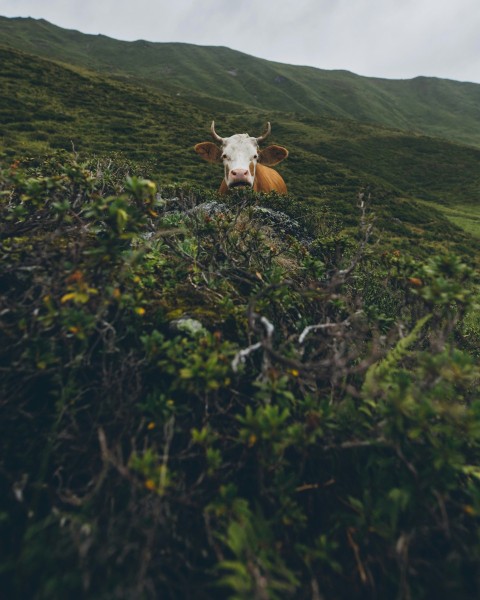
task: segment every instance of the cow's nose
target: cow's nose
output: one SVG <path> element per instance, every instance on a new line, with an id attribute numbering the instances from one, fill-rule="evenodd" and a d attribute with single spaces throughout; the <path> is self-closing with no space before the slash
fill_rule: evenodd
<path id="1" fill-rule="evenodd" d="M 238 169 L 236 169 L 231 171 L 231 175 L 234 177 L 243 177 L 248 176 L 248 170 Z"/>

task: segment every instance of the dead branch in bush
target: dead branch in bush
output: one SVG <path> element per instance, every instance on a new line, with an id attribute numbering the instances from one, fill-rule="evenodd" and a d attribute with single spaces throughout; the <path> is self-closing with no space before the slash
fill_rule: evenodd
<path id="1" fill-rule="evenodd" d="M 303 344 L 307 335 L 311 332 L 321 330 L 332 328 L 331 329 L 339 328 L 337 329 L 348 327 L 351 323 L 350 319 L 346 319 L 339 323 L 330 323 L 330 322 L 314 325 L 307 326 L 298 337 L 298 343 Z"/>

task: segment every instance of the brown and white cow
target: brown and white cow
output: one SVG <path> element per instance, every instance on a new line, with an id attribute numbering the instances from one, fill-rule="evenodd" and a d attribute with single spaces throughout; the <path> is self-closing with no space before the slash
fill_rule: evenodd
<path id="1" fill-rule="evenodd" d="M 274 144 L 261 150 L 258 145 L 271 133 L 271 127 L 269 122 L 264 133 L 258 137 L 252 137 L 248 134 L 236 134 L 229 137 L 223 138 L 216 133 L 214 120 L 212 121 L 211 132 L 214 139 L 219 143 L 221 147 L 211 142 L 198 143 L 194 148 L 201 157 L 210 162 L 223 162 L 225 174 L 219 192 L 223 194 L 227 193 L 230 189 L 238 187 L 250 187 L 257 192 L 266 192 L 275 191 L 282 194 L 287 194 L 287 186 L 279 173 L 269 167 L 277 164 L 288 156 L 288 150 Z"/>

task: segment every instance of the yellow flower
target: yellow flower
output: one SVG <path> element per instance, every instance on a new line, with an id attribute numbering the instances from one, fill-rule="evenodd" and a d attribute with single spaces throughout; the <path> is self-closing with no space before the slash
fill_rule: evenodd
<path id="1" fill-rule="evenodd" d="M 137 307 L 136 309 L 135 307 L 135 313 L 139 315 L 140 316 L 142 316 L 146 313 L 145 308 L 141 307 Z"/>
<path id="2" fill-rule="evenodd" d="M 153 430 L 156 426 L 157 425 L 153 422 L 151 422 L 147 425 L 147 429 L 149 430 Z"/>
<path id="3" fill-rule="evenodd" d="M 145 486 L 148 490 L 152 491 L 156 490 L 156 486 L 155 482 L 151 479 L 149 479 L 145 481 Z"/>
<path id="4" fill-rule="evenodd" d="M 60 299 L 61 303 L 64 303 L 76 298 L 77 294 L 75 292 L 71 292 L 66 294 Z"/>
<path id="5" fill-rule="evenodd" d="M 156 184 L 152 181 L 150 180 L 145 180 L 145 182 L 146 186 L 151 194 L 153 194 L 155 193 L 157 188 Z"/>

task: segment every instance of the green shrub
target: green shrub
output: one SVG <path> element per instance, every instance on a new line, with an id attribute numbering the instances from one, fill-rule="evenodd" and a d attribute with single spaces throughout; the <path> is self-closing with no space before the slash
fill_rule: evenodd
<path id="1" fill-rule="evenodd" d="M 479 333 L 474 316 L 478 297 L 474 271 L 455 256 L 441 255 L 420 263 L 403 252 L 379 249 L 368 214 L 359 215 L 359 227 L 348 236 L 327 213 L 321 222 L 293 198 L 239 193 L 222 199 L 207 191 L 178 185 L 159 190 L 135 165 L 116 158 L 84 161 L 63 155 L 42 162 L 15 163 L 1 173 L 0 264 L 0 411 L 0 576 L 3 592 L 11 598 L 384 598 L 477 597 L 479 591 L 480 443 L 479 367 L 470 340 Z M 258 205 L 278 209 L 300 224 L 304 236 L 286 234 L 258 218 Z M 197 206 L 214 201 L 224 207 L 212 213 Z"/>

